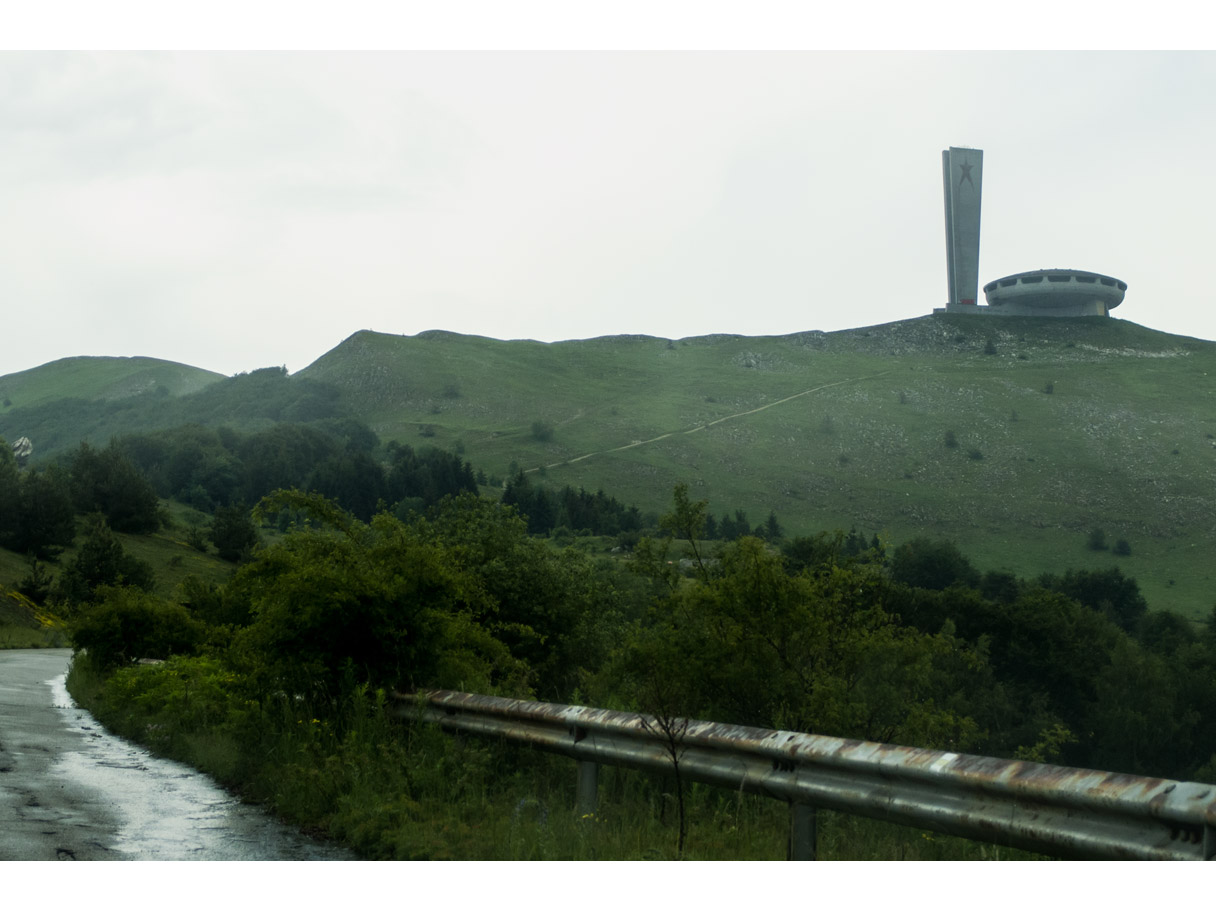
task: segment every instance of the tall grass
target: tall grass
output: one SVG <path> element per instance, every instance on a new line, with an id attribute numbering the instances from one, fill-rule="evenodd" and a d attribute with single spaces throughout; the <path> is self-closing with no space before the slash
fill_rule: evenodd
<path id="1" fill-rule="evenodd" d="M 308 831 L 346 844 L 363 858 L 411 860 L 676 860 L 678 826 L 672 778 L 609 767 L 601 769 L 597 812 L 588 816 L 575 813 L 576 766 L 570 759 L 492 740 L 448 736 L 435 726 L 399 722 L 386 712 L 384 693 L 361 687 L 339 700 L 313 705 L 281 695 L 257 699 L 239 676 L 212 658 L 174 658 L 160 665 L 127 667 L 106 678 L 84 657 L 75 658 L 66 684 L 73 697 L 111 731 L 207 772 L 224 785 Z M 683 857 L 692 860 L 778 860 L 787 857 L 788 809 L 782 802 L 694 783 L 686 790 L 688 833 Z M 1022 853 L 836 813 L 819 813 L 819 856 L 824 859 L 888 860 L 1033 857 Z"/>

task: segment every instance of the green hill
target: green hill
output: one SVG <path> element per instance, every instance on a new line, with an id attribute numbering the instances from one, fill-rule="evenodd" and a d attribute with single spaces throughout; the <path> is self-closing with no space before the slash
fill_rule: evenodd
<path id="1" fill-rule="evenodd" d="M 505 478 L 513 464 L 541 475 L 548 484 L 600 488 L 649 510 L 666 506 L 674 483 L 682 481 L 717 514 L 740 507 L 756 525 L 773 509 L 790 535 L 837 527 L 880 532 L 896 543 L 921 534 L 954 538 L 982 569 L 1006 569 L 1024 575 L 1116 564 L 1139 580 L 1152 605 L 1197 617 L 1208 614 L 1216 595 L 1207 557 L 1216 536 L 1216 416 L 1213 412 L 1216 343 L 1165 334 L 1121 320 L 933 316 L 837 333 L 810 332 L 778 337 L 706 336 L 672 341 L 634 335 L 557 343 L 509 342 L 432 331 L 409 338 L 359 332 L 299 374 L 341 388 L 346 410 L 368 422 L 382 438 L 460 448 L 474 465 Z M 1129 557 L 1086 548 L 1087 535 L 1096 528 L 1131 545 Z"/>
<path id="2" fill-rule="evenodd" d="M 145 357 L 72 357 L 58 360 L 29 370 L 0 376 L 0 411 L 34 406 L 64 398 L 77 398 L 91 400 L 117 400 L 152 392 L 177 396 L 194 392 L 222 378 L 221 374 L 174 362 Z"/>
<path id="3" fill-rule="evenodd" d="M 836 528 L 879 533 L 895 544 L 919 535 L 951 538 L 983 569 L 1004 569 L 1026 576 L 1116 565 L 1139 581 L 1152 606 L 1204 618 L 1216 599 L 1208 555 L 1216 541 L 1216 343 L 1157 332 L 1123 320 L 1007 318 L 937 315 L 848 331 L 768 337 L 718 335 L 672 340 L 632 335 L 553 343 L 502 341 L 435 331 L 407 338 L 360 331 L 295 376 L 273 368 L 227 378 L 152 359 L 69 359 L 0 378 L 0 391 L 12 404 L 0 409 L 0 437 L 31 436 L 37 459 L 76 445 L 83 436 L 102 445 L 113 435 L 197 423 L 256 430 L 279 421 L 318 421 L 346 415 L 367 422 L 383 440 L 451 448 L 500 481 L 520 467 L 548 485 L 599 489 L 651 512 L 667 508 L 674 484 L 685 481 L 716 515 L 742 508 L 755 526 L 774 511 L 788 536 Z M 1130 556 L 1088 549 L 1087 540 L 1095 528 L 1130 545 Z"/>

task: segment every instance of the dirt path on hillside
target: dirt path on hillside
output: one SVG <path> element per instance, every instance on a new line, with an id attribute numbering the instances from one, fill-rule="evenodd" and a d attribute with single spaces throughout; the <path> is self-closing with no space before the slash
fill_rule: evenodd
<path id="1" fill-rule="evenodd" d="M 889 373 L 885 371 L 878 374 L 855 378 L 848 378 L 805 390 L 750 410 L 732 414 L 686 430 L 669 432 L 646 440 L 636 441 L 629 444 L 605 450 L 590 453 L 540 467 L 525 470 L 525 474 L 576 463 L 596 456 L 614 453 L 650 444 L 676 436 L 690 435 L 725 422 L 746 417 L 823 390 L 838 386 L 877 378 Z"/>

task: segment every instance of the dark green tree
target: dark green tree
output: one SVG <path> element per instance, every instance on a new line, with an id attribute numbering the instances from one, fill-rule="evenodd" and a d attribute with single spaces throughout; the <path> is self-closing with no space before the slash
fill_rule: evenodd
<path id="1" fill-rule="evenodd" d="M 117 531 L 137 534 L 155 532 L 160 526 L 159 501 L 154 488 L 116 442 L 112 441 L 105 450 L 95 450 L 87 443 L 81 443 L 68 462 L 75 508 L 80 513 L 100 513 L 105 516 L 111 528 Z"/>
<path id="2" fill-rule="evenodd" d="M 250 515 L 250 511 L 241 502 L 231 505 L 217 508 L 210 527 L 209 539 L 215 547 L 220 558 L 230 562 L 236 562 L 248 557 L 261 541 L 257 529 Z"/>
<path id="3" fill-rule="evenodd" d="M 6 546 L 15 551 L 32 555 L 43 560 L 56 558 L 75 538 L 76 522 L 68 478 L 56 465 L 44 470 L 31 469 L 22 473 L 15 516 L 11 522 Z"/>
<path id="4" fill-rule="evenodd" d="M 388 514 L 378 514 L 368 526 L 343 515 L 323 499 L 295 492 L 263 502 L 260 508 L 272 512 L 287 506 L 334 520 L 335 527 L 296 530 L 243 565 L 231 583 L 249 603 L 252 622 L 236 634 L 236 651 L 251 673 L 265 688 L 301 694 L 310 699 L 332 699 L 362 684 L 409 691 L 419 687 L 440 687 L 490 693 L 526 694 L 525 667 L 475 618 L 493 613 L 493 605 L 479 585 L 463 571 L 445 546 L 412 530 Z"/>
<path id="5" fill-rule="evenodd" d="M 97 514 L 89 519 L 89 525 L 77 554 L 60 575 L 58 597 L 69 604 L 76 605 L 96 601 L 101 587 L 132 587 L 147 591 L 154 586 L 154 574 L 151 565 L 127 553 L 102 516 Z"/>
<path id="6" fill-rule="evenodd" d="M 1124 575 L 1120 569 L 1113 567 L 1107 570 L 1069 570 L 1063 576 L 1043 575 L 1038 584 L 1074 599 L 1091 609 L 1103 614 L 1125 631 L 1134 632 L 1148 607 L 1135 579 Z"/>
<path id="7" fill-rule="evenodd" d="M 890 573 L 892 578 L 907 585 L 920 588 L 942 590 L 954 585 L 961 585 L 974 588 L 980 584 L 980 574 L 954 543 L 946 540 L 936 541 L 922 537 L 906 543 L 895 549 L 890 560 Z"/>

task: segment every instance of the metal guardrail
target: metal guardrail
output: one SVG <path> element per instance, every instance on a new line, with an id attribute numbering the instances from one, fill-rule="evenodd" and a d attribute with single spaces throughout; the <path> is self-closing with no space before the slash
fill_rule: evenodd
<path id="1" fill-rule="evenodd" d="M 1060 857 L 1128 860 L 1212 860 L 1216 854 L 1216 785 L 1168 780 L 694 720 L 657 720 L 652 716 L 593 708 L 533 702 L 446 691 L 433 691 L 410 696 L 398 695 L 396 715 L 437 723 L 446 730 L 499 737 L 579 759 L 578 800 L 580 814 L 594 811 L 599 763 L 671 773 L 675 753 L 682 778 L 786 801 L 791 805 L 790 858 L 815 859 L 815 808 L 825 808 Z M 658 721 L 668 721 L 668 737 Z"/>

